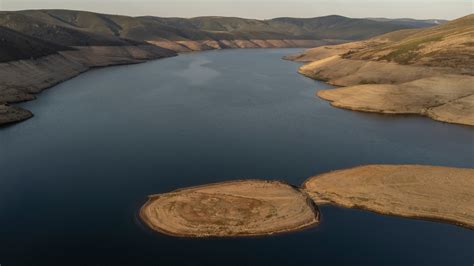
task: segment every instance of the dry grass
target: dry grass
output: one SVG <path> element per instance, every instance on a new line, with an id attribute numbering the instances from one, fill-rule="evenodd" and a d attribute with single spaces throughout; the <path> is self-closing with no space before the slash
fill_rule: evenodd
<path id="1" fill-rule="evenodd" d="M 474 169 L 470 169 L 430 166 L 409 165 L 368 165 L 345 170 L 335 171 L 310 178 L 304 183 L 304 188 L 316 202 L 329 202 L 347 207 L 367 209 L 378 213 L 448 222 L 474 229 Z"/>
<path id="2" fill-rule="evenodd" d="M 184 189 L 159 195 L 151 196 L 149 200 L 142 208 L 140 213 L 143 221 L 153 229 L 174 236 L 211 237 L 267 235 L 297 230 L 316 224 L 319 220 L 319 213 L 307 195 L 288 185 L 277 181 L 270 181 L 248 180 L 221 183 L 198 187 Z"/>

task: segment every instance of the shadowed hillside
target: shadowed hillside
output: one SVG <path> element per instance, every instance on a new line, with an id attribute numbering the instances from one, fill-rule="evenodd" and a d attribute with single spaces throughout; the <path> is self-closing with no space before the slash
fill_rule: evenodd
<path id="1" fill-rule="evenodd" d="M 5 62 L 24 59 L 28 59 L 37 58 L 53 54 L 59 51 L 63 51 L 72 50 L 72 48 L 51 43 L 32 37 L 11 30 L 0 26 L 0 62 Z"/>
<path id="2" fill-rule="evenodd" d="M 367 19 L 353 19 L 340 16 L 330 16 L 304 19 L 294 18 L 279 18 L 268 20 L 261 20 L 226 17 L 200 17 L 188 19 L 179 18 L 133 17 L 101 14 L 81 11 L 61 10 L 26 10 L 28 11 L 6 12 L 0 12 L 0 25 L 33 36 L 67 45 L 119 45 L 128 44 L 128 40 L 143 41 L 169 40 L 174 41 L 197 40 L 230 40 L 241 39 L 245 40 L 256 39 L 260 40 L 271 39 L 279 40 L 284 39 L 320 40 L 325 39 L 352 40 L 364 39 L 384 33 L 400 29 L 417 27 L 420 25 L 408 25 L 394 21 L 375 21 Z"/>
<path id="3" fill-rule="evenodd" d="M 125 40 L 112 34 L 103 31 L 100 26 L 105 26 L 99 22 L 96 30 L 90 30 L 80 25 L 69 24 L 66 20 L 60 19 L 60 17 L 49 14 L 44 11 L 22 11 L 18 12 L 0 12 L 0 26 L 14 30 L 22 33 L 31 36 L 47 41 L 66 46 L 118 46 L 138 44 L 136 41 Z M 81 12 L 82 15 L 90 14 L 86 12 Z"/>

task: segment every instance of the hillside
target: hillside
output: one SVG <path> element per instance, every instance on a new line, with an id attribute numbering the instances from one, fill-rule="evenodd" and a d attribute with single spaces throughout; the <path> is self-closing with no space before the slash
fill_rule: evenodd
<path id="1" fill-rule="evenodd" d="M 474 67 L 473 63 L 474 59 L 474 14 L 450 22 L 442 25 L 426 29 L 409 32 L 406 36 L 396 37 L 400 33 L 390 33 L 384 36 L 379 37 L 378 40 L 389 41 L 386 43 L 381 42 L 378 46 L 368 47 L 356 52 L 346 54 L 343 58 L 379 61 L 388 61 L 403 64 L 461 68 L 468 69 L 473 73 Z"/>
<path id="2" fill-rule="evenodd" d="M 96 31 L 89 30 L 81 26 L 77 26 L 69 24 L 65 21 L 51 14 L 44 13 L 43 11 L 20 11 L 18 12 L 0 12 L 0 26 L 43 40 L 65 46 L 116 46 L 133 45 L 141 42 L 126 40 L 112 34 L 104 34 L 99 27 Z"/>
<path id="3" fill-rule="evenodd" d="M 312 78 L 326 81 L 334 85 L 348 87 L 329 90 L 318 91 L 318 96 L 331 102 L 332 106 L 359 111 L 398 114 L 418 114 L 427 116 L 440 121 L 469 125 L 474 125 L 474 55 L 474 14 L 431 28 L 403 30 L 389 33 L 366 40 L 339 45 L 318 47 L 287 58 L 308 63 L 300 68 L 300 73 Z"/>
<path id="4" fill-rule="evenodd" d="M 59 51 L 63 51 L 72 50 L 72 48 L 51 43 L 32 37 L 22 34 L 0 26 L 0 63 L 5 62 L 24 59 L 28 59 L 37 58 L 53 54 Z"/>

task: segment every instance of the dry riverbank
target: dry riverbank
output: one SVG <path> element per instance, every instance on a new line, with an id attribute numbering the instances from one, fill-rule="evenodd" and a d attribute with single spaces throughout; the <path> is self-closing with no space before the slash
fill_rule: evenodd
<path id="1" fill-rule="evenodd" d="M 332 106 L 359 111 L 398 114 L 417 114 L 426 116 L 439 121 L 474 126 L 474 104 L 472 100 L 474 93 L 474 50 L 470 41 L 474 35 L 474 14 L 436 27 L 419 30 L 404 30 L 387 34 L 368 40 L 332 46 L 324 46 L 308 50 L 301 54 L 286 57 L 286 59 L 308 63 L 299 69 L 299 73 L 311 78 L 325 81 L 332 85 L 348 87 L 318 91 L 318 96 L 331 102 Z"/>
<path id="2" fill-rule="evenodd" d="M 150 196 L 148 201 L 141 209 L 140 216 L 147 225 L 154 230 L 174 236 L 193 237 L 208 237 L 212 236 L 221 237 L 268 235 L 298 230 L 317 224 L 319 220 L 319 212 L 307 195 L 292 186 L 276 181 L 246 180 L 220 183 L 183 189 L 168 193 Z"/>
<path id="3" fill-rule="evenodd" d="M 331 44 L 337 44 L 344 41 L 338 40 L 302 40 L 294 39 L 296 40 L 286 39 L 281 40 L 261 39 L 253 39 L 251 40 L 220 40 L 184 41 L 170 41 L 166 40 L 160 41 L 148 41 L 148 43 L 164 48 L 176 51 L 177 52 L 182 52 L 201 51 L 217 49 L 237 49 L 260 48 L 307 48 Z"/>
<path id="4" fill-rule="evenodd" d="M 97 46 L 73 47 L 77 50 L 63 51 L 35 59 L 29 59 L 0 63 L 0 126 L 25 120 L 34 116 L 31 112 L 18 107 L 14 107 L 8 104 L 34 100 L 37 93 L 74 77 L 92 68 L 126 64 L 133 64 L 166 57 L 175 56 L 179 53 L 217 49 L 274 48 L 287 48 L 308 47 L 341 42 L 336 40 L 223 40 L 221 41 L 149 41 L 150 45 L 122 46 Z"/>
<path id="5" fill-rule="evenodd" d="M 0 125 L 12 123 L 24 120 L 33 116 L 32 113 L 19 107 L 10 106 L 9 104 L 32 100 L 36 99 L 35 94 L 39 93 L 44 90 L 76 76 L 92 68 L 126 64 L 132 64 L 144 62 L 148 60 L 156 59 L 177 55 L 174 52 L 150 45 L 142 45 L 140 46 L 110 46 L 74 47 L 78 50 L 66 51 L 62 51 L 58 53 L 34 59 L 23 60 L 0 63 Z"/>
<path id="6" fill-rule="evenodd" d="M 426 116 L 439 121 L 474 126 L 474 103 L 468 99 L 474 95 L 474 76 L 456 74 L 455 69 L 399 65 L 395 63 L 384 63 L 368 61 L 343 59 L 339 56 L 334 56 L 302 66 L 298 72 L 311 78 L 325 81 L 332 85 L 348 87 L 326 90 L 321 90 L 316 94 L 323 99 L 330 101 L 332 106 L 358 111 L 394 114 L 416 114 Z"/>
<path id="7" fill-rule="evenodd" d="M 474 125 L 474 77 L 462 75 L 445 75 L 441 76 L 420 79 L 413 81 L 399 84 L 363 85 L 352 86 L 345 88 L 325 90 L 318 91 L 317 95 L 323 99 L 330 101 L 332 106 L 358 111 L 384 113 L 389 114 L 417 114 L 427 116 L 435 120 L 452 123 L 468 125 Z"/>

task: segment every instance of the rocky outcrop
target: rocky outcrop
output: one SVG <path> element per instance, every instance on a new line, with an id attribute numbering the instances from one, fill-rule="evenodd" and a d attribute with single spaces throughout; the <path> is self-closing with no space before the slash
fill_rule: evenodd
<path id="1" fill-rule="evenodd" d="M 4 125 L 16 122 L 25 120 L 32 117 L 33 115 L 31 112 L 22 108 L 18 107 L 9 106 L 4 104 L 0 104 L 0 125 Z"/>

